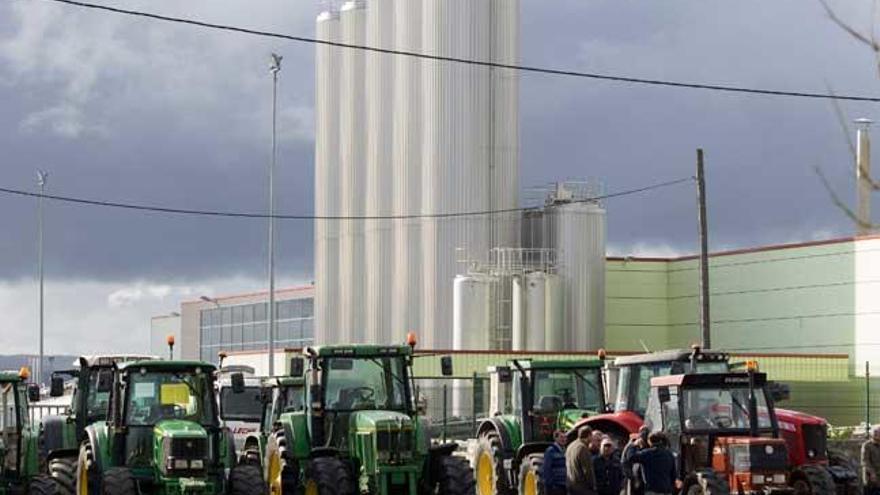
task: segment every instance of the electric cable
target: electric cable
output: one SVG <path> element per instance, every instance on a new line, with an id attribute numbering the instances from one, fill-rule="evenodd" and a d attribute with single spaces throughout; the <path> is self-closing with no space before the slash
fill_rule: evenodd
<path id="1" fill-rule="evenodd" d="M 190 209 L 97 200 L 46 194 L 22 190 L 0 187 L 0 193 L 10 195 L 37 198 L 67 203 L 161 213 L 203 216 L 263 219 L 272 218 L 286 220 L 388 220 L 411 219 L 439 219 L 490 215 L 508 213 L 519 213 L 527 211 L 538 211 L 540 207 L 521 207 L 504 209 L 464 212 L 448 212 L 432 214 L 393 215 L 371 216 L 334 216 L 278 214 L 274 215 L 260 213 Z M 641 187 L 593 197 L 585 199 L 567 201 L 563 204 L 593 203 L 599 201 L 636 194 L 692 181 L 694 177 L 686 177 Z"/>
<path id="2" fill-rule="evenodd" d="M 532 66 L 485 61 L 402 50 L 381 48 L 372 46 L 353 44 L 251 29 L 196 20 L 125 9 L 74 0 L 42 0 L 47 1 L 120 14 L 245 34 L 282 39 L 305 43 L 318 44 L 340 48 L 353 49 L 400 56 L 406 56 L 436 61 L 458 63 L 483 67 L 514 70 L 524 72 L 637 84 L 728 92 L 734 93 L 833 100 L 857 101 L 876 103 L 880 102 L 880 97 L 849 95 L 840 95 L 802 91 L 786 91 L 702 83 L 695 83 L 643 78 Z"/>

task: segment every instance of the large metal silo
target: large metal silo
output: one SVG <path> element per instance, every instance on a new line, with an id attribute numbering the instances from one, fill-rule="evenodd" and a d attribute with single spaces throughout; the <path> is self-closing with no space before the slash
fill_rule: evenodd
<path id="1" fill-rule="evenodd" d="M 489 159 L 491 147 L 489 81 L 489 70 L 484 67 L 427 60 L 424 64 L 423 81 L 424 111 L 423 174 L 422 179 L 423 213 L 430 214 L 479 211 L 491 209 Z M 452 282 L 459 268 L 457 259 L 484 260 L 490 246 L 491 228 L 490 215 L 429 219 L 423 222 L 423 305 L 422 326 L 427 346 L 442 348 L 450 345 Z M 481 60 L 488 59 L 490 51 L 490 3 L 467 0 L 426 0 L 423 5 L 423 52 L 430 54 Z"/>
<path id="2" fill-rule="evenodd" d="M 393 208 L 395 215 L 413 215 L 421 212 L 422 170 L 422 60 L 412 57 L 398 56 L 394 59 L 393 128 L 393 173 L 391 179 L 393 187 Z M 394 220 L 393 286 L 392 291 L 391 319 L 392 341 L 401 341 L 408 331 L 421 331 L 422 260 L 421 219 L 416 218 Z M 394 1 L 394 47 L 399 50 L 420 52 L 422 48 L 422 1 Z"/>
<path id="3" fill-rule="evenodd" d="M 394 169 L 392 160 L 394 80 L 394 55 L 376 52 L 367 52 L 365 62 L 367 147 L 366 152 L 366 199 L 365 212 L 367 216 L 387 216 L 393 213 L 393 181 Z M 391 343 L 392 271 L 394 243 L 391 220 L 365 220 L 365 231 L 366 276 L 364 329 L 366 342 L 386 344 Z M 366 13 L 366 42 L 368 46 L 386 49 L 394 48 L 394 3 L 390 0 L 374 0 L 369 3 Z"/>
<path id="4" fill-rule="evenodd" d="M 340 214 L 339 137 L 339 109 L 340 49 L 325 45 L 317 45 L 316 52 L 315 141 L 315 215 L 320 216 L 333 216 Z M 335 303 L 339 298 L 340 291 L 338 266 L 339 262 L 339 223 L 332 220 L 316 220 L 315 225 L 315 277 L 316 283 L 315 306 L 315 329 L 317 341 L 323 342 L 339 327 L 339 316 Z M 319 40 L 339 41 L 339 14 L 334 12 L 322 12 L 316 20 L 316 35 Z"/>
<path id="5" fill-rule="evenodd" d="M 364 216 L 366 187 L 366 140 L 365 119 L 366 95 L 364 82 L 365 64 L 365 52 L 357 49 L 342 49 L 341 63 L 340 132 L 340 147 L 341 203 L 343 216 Z M 340 248 L 340 296 L 338 304 L 340 317 L 339 333 L 333 341 L 346 342 L 365 342 L 363 329 L 365 317 L 364 302 L 365 277 L 364 220 L 345 220 L 340 222 L 341 229 Z M 345 2 L 340 12 L 341 40 L 346 44 L 364 45 L 366 40 L 366 14 L 365 3 L 361 0 Z"/>
<path id="6" fill-rule="evenodd" d="M 512 302 L 513 320 L 513 350 L 548 351 L 560 351 L 565 350 L 563 322 L 564 316 L 564 297 L 561 278 L 555 274 L 539 271 L 534 271 L 513 277 L 513 297 Z"/>

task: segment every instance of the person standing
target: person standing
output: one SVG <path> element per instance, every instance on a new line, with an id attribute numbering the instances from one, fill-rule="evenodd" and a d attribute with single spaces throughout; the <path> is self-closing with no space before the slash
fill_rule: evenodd
<path id="1" fill-rule="evenodd" d="M 592 456 L 600 455 L 601 443 L 605 436 L 602 431 L 597 430 L 593 430 L 591 434 L 589 445 L 590 451 Z"/>
<path id="2" fill-rule="evenodd" d="M 567 488 L 566 465 L 566 448 L 567 439 L 565 433 L 557 429 L 554 433 L 554 443 L 544 451 L 544 455 L 543 464 L 541 468 L 541 475 L 543 482 L 545 495 L 566 495 Z"/>
<path id="3" fill-rule="evenodd" d="M 567 449 L 565 453 L 565 460 L 567 475 L 567 490 L 569 495 L 596 495 L 595 475 L 593 469 L 592 455 L 590 449 L 592 430 L 589 426 L 582 426 L 578 431 L 578 439 L 573 442 Z"/>
<path id="4" fill-rule="evenodd" d="M 660 432 L 656 432 L 649 435 L 648 440 L 649 448 L 639 451 L 631 456 L 631 462 L 640 464 L 644 475 L 646 495 L 671 495 L 681 484 L 677 471 L 675 457 L 669 449 L 666 436 Z"/>
<path id="5" fill-rule="evenodd" d="M 872 435 L 870 439 L 863 443 L 861 450 L 862 480 L 863 482 L 865 495 L 880 495 L 880 463 L 880 426 L 874 426 L 871 431 Z"/>
<path id="6" fill-rule="evenodd" d="M 622 450 L 621 459 L 625 481 L 627 495 L 643 495 L 644 491 L 644 480 L 641 465 L 634 463 L 632 460 L 633 455 L 648 447 L 647 441 L 649 433 L 649 428 L 643 425 L 639 429 L 637 434 L 634 434 L 630 440 Z"/>
<path id="7" fill-rule="evenodd" d="M 615 446 L 613 441 L 609 437 L 605 437 L 600 444 L 600 454 L 593 457 L 593 465 L 596 482 L 596 486 L 598 495 L 620 495 L 623 478 L 623 469 L 620 461 L 617 455 L 615 455 Z"/>

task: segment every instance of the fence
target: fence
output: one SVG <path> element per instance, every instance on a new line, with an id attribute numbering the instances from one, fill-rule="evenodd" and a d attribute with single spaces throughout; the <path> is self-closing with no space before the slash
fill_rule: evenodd
<path id="1" fill-rule="evenodd" d="M 423 399 L 423 405 L 432 437 L 447 440 L 462 440 L 472 437 L 477 425 L 477 421 L 488 416 L 489 383 L 487 378 L 474 374 L 469 377 L 416 377 L 417 395 Z"/>

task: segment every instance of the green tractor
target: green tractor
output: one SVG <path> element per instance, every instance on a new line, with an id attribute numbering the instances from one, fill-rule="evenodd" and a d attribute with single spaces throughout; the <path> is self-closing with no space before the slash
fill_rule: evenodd
<path id="1" fill-rule="evenodd" d="M 37 446 L 37 435 L 30 423 L 28 401 L 39 401 L 39 385 L 26 386 L 26 382 L 29 374 L 25 367 L 20 372 L 0 372 L 0 495 L 24 494 L 35 495 L 55 495 L 59 494 L 57 484 L 50 478 L 40 473 Z"/>
<path id="2" fill-rule="evenodd" d="M 281 414 L 267 443 L 265 464 L 270 493 L 286 495 L 302 491 L 307 495 L 352 495 L 356 493 L 421 495 L 437 493 L 441 495 L 474 495 L 473 474 L 465 458 L 453 455 L 457 444 L 432 445 L 415 390 L 412 371 L 415 341 L 411 336 L 410 345 L 388 346 L 366 345 L 337 345 L 305 348 L 304 353 L 308 365 L 305 375 L 305 409 Z M 441 361 L 444 377 L 452 374 L 451 357 L 443 357 Z"/>
<path id="3" fill-rule="evenodd" d="M 240 459 L 241 462 L 261 466 L 266 450 L 266 445 L 268 438 L 273 432 L 282 414 L 303 410 L 304 406 L 304 380 L 301 376 L 303 370 L 299 370 L 298 376 L 268 378 L 263 381 L 261 395 L 263 406 L 259 431 L 247 436 Z"/>
<path id="4" fill-rule="evenodd" d="M 155 359 L 151 356 L 133 355 L 80 356 L 74 365 L 75 369 L 54 371 L 50 383 L 50 397 L 63 397 L 65 377 L 76 379 L 76 385 L 69 408 L 65 414 L 43 416 L 40 421 L 38 443 L 41 466 L 57 482 L 60 492 L 64 495 L 72 495 L 75 489 L 76 479 L 76 464 L 78 457 L 80 444 L 85 440 L 85 428 L 90 424 L 106 420 L 111 389 L 114 382 L 115 364 L 129 361 Z"/>
<path id="5" fill-rule="evenodd" d="M 541 485 L 541 467 L 545 450 L 552 444 L 554 430 L 569 431 L 583 418 L 606 411 L 603 378 L 604 359 L 551 361 L 512 360 L 508 366 L 489 367 L 490 389 L 490 416 L 479 424 L 476 432 L 477 440 L 473 463 L 476 474 L 478 495 L 504 495 L 517 492 L 522 495 L 538 495 Z"/>
<path id="6" fill-rule="evenodd" d="M 264 486 L 259 467 L 236 464 L 232 435 L 219 422 L 214 380 L 216 368 L 211 364 L 195 361 L 154 361 L 117 363 L 109 398 L 109 411 L 106 421 L 94 423 L 85 428 L 85 439 L 80 448 L 77 464 L 76 491 L 77 495 L 96 494 L 132 495 L 140 493 L 169 494 L 227 494 L 238 495 L 263 493 Z M 244 378 L 238 374 L 233 380 L 235 390 L 244 390 Z"/>

